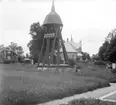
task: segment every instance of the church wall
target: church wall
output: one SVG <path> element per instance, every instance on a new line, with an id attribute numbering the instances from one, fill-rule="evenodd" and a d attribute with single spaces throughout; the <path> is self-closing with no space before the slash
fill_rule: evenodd
<path id="1" fill-rule="evenodd" d="M 69 59 L 76 59 L 77 55 L 77 53 L 75 52 L 67 52 L 67 55 Z M 60 53 L 61 59 L 62 60 L 64 60 L 64 56 L 62 52 Z"/>

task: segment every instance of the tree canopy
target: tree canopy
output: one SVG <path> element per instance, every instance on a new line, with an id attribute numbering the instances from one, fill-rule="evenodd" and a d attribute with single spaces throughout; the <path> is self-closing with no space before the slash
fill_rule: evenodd
<path id="1" fill-rule="evenodd" d="M 83 60 L 90 60 L 90 56 L 89 53 L 86 52 L 82 52 L 83 56 L 82 57 Z"/>
<path id="2" fill-rule="evenodd" d="M 8 47 L 12 49 L 14 51 L 20 56 L 22 56 L 22 55 L 24 52 L 22 46 L 20 46 L 16 43 L 15 42 L 11 42 L 9 46 Z"/>
<path id="3" fill-rule="evenodd" d="M 45 29 L 42 25 L 41 27 L 39 22 L 38 22 L 36 23 L 31 24 L 30 29 L 30 34 L 32 38 L 28 44 L 27 46 L 29 47 L 31 57 L 36 61 L 38 60 L 39 53 L 40 53 L 43 41 L 44 33 L 45 32 L 44 29 Z"/>
<path id="4" fill-rule="evenodd" d="M 98 54 L 101 60 L 105 60 L 105 58 L 104 54 L 109 44 L 108 40 L 107 42 L 106 40 L 101 47 L 99 49 L 99 53 Z"/>
<path id="5" fill-rule="evenodd" d="M 98 54 L 101 60 L 109 61 L 114 62 L 116 62 L 116 29 L 112 30 L 114 31 L 109 32 L 108 36 L 106 37 L 105 41 L 101 47 L 100 48 Z"/>

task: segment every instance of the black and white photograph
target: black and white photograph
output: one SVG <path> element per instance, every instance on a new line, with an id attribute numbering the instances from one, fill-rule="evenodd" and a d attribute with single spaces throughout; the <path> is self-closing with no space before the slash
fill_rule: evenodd
<path id="1" fill-rule="evenodd" d="M 0 0 L 0 105 L 116 105 L 116 0 Z"/>

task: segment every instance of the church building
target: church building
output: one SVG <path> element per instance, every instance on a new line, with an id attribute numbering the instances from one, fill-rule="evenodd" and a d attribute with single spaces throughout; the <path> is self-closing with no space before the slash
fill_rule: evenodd
<path id="1" fill-rule="evenodd" d="M 64 42 L 64 43 L 69 60 L 70 59 L 77 59 L 75 58 L 79 57 L 81 61 L 82 55 L 82 45 L 81 41 L 78 43 L 74 42 L 73 37 L 72 39 L 72 35 L 70 41 L 68 37 L 66 42 Z M 62 61 L 63 59 L 63 52 L 61 47 L 60 54 Z"/>

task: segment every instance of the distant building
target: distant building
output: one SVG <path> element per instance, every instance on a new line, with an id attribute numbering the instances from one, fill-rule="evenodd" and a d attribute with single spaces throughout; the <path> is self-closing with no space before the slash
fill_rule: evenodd
<path id="1" fill-rule="evenodd" d="M 10 48 L 8 47 L 3 47 L 5 48 L 1 48 L 0 51 L 0 63 L 9 62 L 18 62 L 18 54 Z"/>
<path id="2" fill-rule="evenodd" d="M 72 38 L 72 35 L 70 41 L 69 41 L 68 37 L 66 42 L 64 42 L 64 43 L 69 60 L 70 59 L 76 59 L 77 57 L 77 55 L 80 59 L 81 61 L 82 57 L 82 47 L 81 40 L 79 43 L 75 43 Z M 61 60 L 65 59 L 63 58 L 63 54 L 62 47 L 60 51 Z"/>

